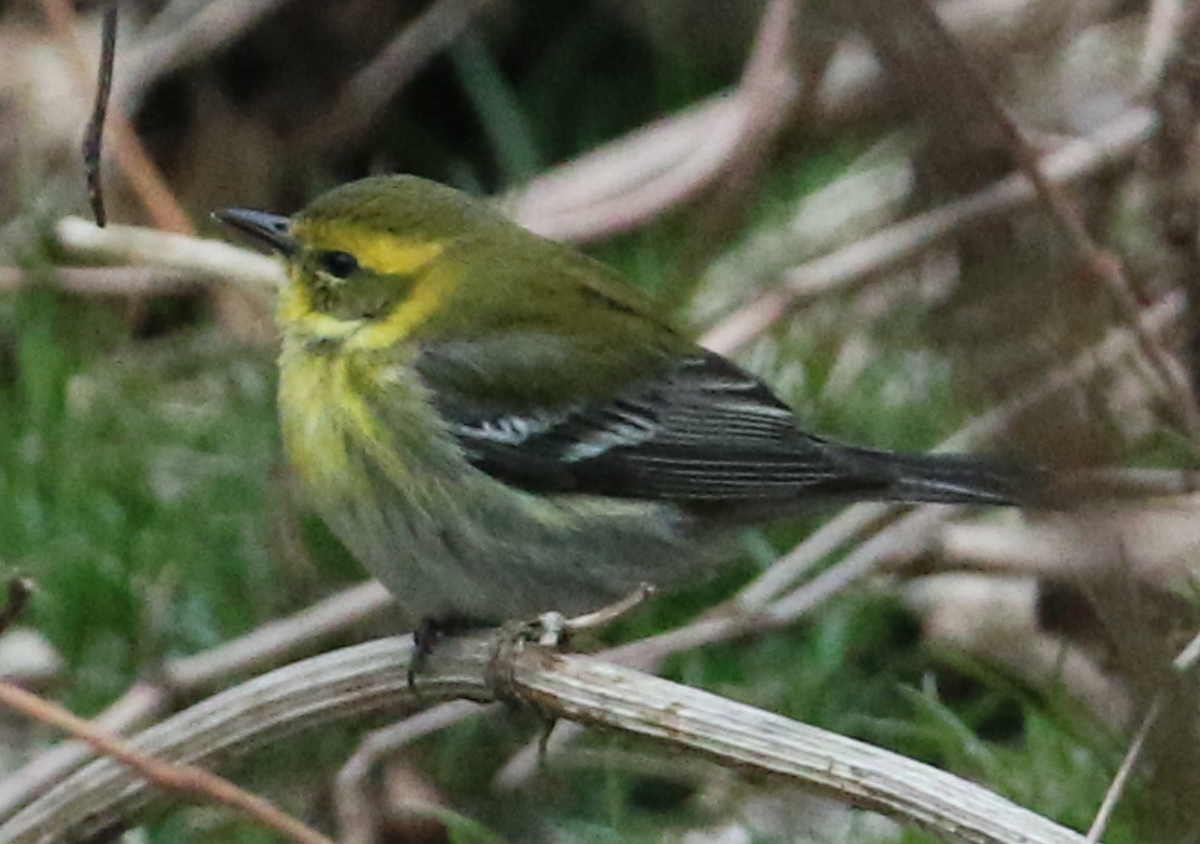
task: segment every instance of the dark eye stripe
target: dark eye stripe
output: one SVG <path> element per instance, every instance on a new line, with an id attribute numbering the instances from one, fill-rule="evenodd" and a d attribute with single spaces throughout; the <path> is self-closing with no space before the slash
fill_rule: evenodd
<path id="1" fill-rule="evenodd" d="M 325 271 L 336 278 L 347 279 L 360 269 L 357 259 L 349 253 L 338 251 L 328 251 L 320 254 L 317 261 Z"/>

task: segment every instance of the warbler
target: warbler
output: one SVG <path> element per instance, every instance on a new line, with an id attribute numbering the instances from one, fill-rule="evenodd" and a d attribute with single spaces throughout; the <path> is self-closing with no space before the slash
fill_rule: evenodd
<path id="1" fill-rule="evenodd" d="M 291 218 L 253 210 L 224 209 L 214 216 L 280 253 L 288 279 L 279 296 L 279 408 L 284 448 L 317 510 L 348 548 L 415 619 L 438 624 L 487 623 L 526 618 L 545 611 L 586 612 L 624 597 L 644 583 L 662 585 L 702 577 L 731 550 L 724 540 L 741 528 L 786 514 L 820 499 L 1013 504 L 1022 492 L 1018 474 L 963 456 L 905 455 L 843 445 L 801 431 L 792 411 L 758 378 L 675 330 L 612 269 L 578 251 L 525 230 L 482 201 L 428 180 L 399 175 L 365 179 L 332 189 Z"/>

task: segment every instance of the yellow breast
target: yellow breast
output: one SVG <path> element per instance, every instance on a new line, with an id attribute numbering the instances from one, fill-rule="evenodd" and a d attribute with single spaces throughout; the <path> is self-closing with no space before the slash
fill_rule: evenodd
<path id="1" fill-rule="evenodd" d="M 379 421 L 373 416 L 351 369 L 351 362 L 346 356 L 318 354 L 286 349 L 281 360 L 279 395 L 282 435 L 289 458 L 302 479 L 318 496 L 355 494 L 355 484 L 365 482 L 361 476 L 363 450 L 386 455 L 385 434 Z"/>

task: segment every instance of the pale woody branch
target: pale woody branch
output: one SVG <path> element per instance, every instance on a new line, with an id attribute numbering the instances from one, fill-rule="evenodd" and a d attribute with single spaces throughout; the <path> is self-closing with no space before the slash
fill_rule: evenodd
<path id="1" fill-rule="evenodd" d="M 67 217 L 57 223 L 55 233 L 59 244 L 75 258 L 108 263 L 143 264 L 176 270 L 184 270 L 242 285 L 255 292 L 271 292 L 283 283 L 283 270 L 275 259 L 219 241 L 203 239 L 134 226 L 112 225 L 102 228 L 78 217 Z"/>
<path id="2" fill-rule="evenodd" d="M 691 750 L 743 771 L 775 775 L 865 809 L 874 810 L 934 832 L 949 841 L 992 844 L 1081 844 L 1083 837 L 970 782 L 890 752 L 713 695 L 589 657 L 566 654 L 531 644 L 514 645 L 510 634 L 491 633 L 442 642 L 418 677 L 415 693 L 407 687 L 406 672 L 412 650 L 408 638 L 383 639 L 329 653 L 282 668 L 207 699 L 133 738 L 132 745 L 166 760 L 208 764 L 289 733 L 337 721 L 409 711 L 454 697 L 486 702 L 502 699 L 535 706 L 545 714 L 645 736 L 677 748 Z M 111 759 L 90 763 L 0 825 L 0 843 L 17 844 L 84 838 L 134 811 L 151 798 L 148 786 Z"/>

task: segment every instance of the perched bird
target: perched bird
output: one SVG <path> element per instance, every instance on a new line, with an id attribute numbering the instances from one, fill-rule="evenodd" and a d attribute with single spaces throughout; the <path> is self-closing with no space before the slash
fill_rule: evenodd
<path id="1" fill-rule="evenodd" d="M 530 233 L 477 199 L 410 175 L 369 178 L 330 190 L 292 218 L 250 210 L 224 209 L 214 216 L 278 251 L 287 269 L 276 316 L 281 333 L 279 408 L 285 449 L 313 502 L 333 531 L 414 618 L 438 624 L 486 623 L 525 618 L 544 611 L 587 612 L 626 596 L 643 583 L 666 584 L 705 576 L 730 550 L 722 541 L 740 528 L 795 511 L 820 499 L 1012 504 L 1022 495 L 1021 475 L 967 457 L 894 454 L 841 445 L 801 431 L 792 412 L 760 379 L 679 334 L 610 268 L 573 249 Z"/>

